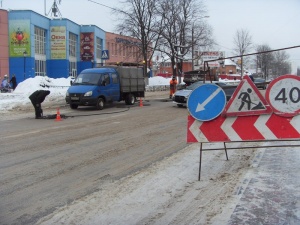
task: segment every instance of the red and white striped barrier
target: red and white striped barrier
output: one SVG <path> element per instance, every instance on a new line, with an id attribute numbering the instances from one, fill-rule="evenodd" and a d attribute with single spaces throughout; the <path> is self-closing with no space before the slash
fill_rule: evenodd
<path id="1" fill-rule="evenodd" d="M 220 142 L 237 141 L 260 140 L 296 139 L 300 137 L 300 115 L 292 117 L 282 117 L 273 113 L 268 115 L 258 115 L 234 117 L 228 117 L 220 116 L 210 121 L 203 121 L 195 120 L 192 116 L 188 116 L 187 131 L 187 143 L 200 142 Z"/>

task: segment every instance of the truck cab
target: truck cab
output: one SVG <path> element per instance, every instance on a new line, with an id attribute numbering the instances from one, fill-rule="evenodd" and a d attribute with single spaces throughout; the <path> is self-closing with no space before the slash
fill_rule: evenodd
<path id="1" fill-rule="evenodd" d="M 83 71 L 77 77 L 72 84 L 72 85 L 68 90 L 66 96 L 66 101 L 72 109 L 77 109 L 79 105 L 88 106 L 96 106 L 97 109 L 102 109 L 105 102 L 120 101 L 120 85 L 119 76 L 117 72 L 113 69 L 105 68 L 87 69 Z"/>

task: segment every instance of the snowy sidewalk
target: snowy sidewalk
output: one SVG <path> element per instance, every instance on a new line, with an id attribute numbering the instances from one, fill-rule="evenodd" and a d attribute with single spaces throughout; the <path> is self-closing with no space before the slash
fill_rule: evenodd
<path id="1" fill-rule="evenodd" d="M 283 149 L 279 147 L 275 148 L 268 148 L 257 157 L 252 174 L 247 178 L 245 178 L 244 183 L 247 183 L 245 190 L 244 190 L 238 203 L 235 207 L 228 223 L 228 225 L 242 224 L 252 225 L 263 224 L 263 225 L 286 224 L 292 225 L 300 224 L 300 152 L 299 147 L 291 147 Z"/>

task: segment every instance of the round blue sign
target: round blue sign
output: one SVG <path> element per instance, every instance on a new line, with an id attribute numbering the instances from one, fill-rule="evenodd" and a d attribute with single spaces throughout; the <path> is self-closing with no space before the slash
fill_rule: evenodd
<path id="1" fill-rule="evenodd" d="M 226 103 L 226 96 L 224 90 L 220 87 L 218 85 L 209 83 L 210 84 L 204 84 L 192 91 L 188 98 L 187 103 L 187 107 L 192 117 L 193 117 L 197 120 L 204 121 L 208 121 L 213 119 L 220 115 L 223 111 L 225 107 Z"/>

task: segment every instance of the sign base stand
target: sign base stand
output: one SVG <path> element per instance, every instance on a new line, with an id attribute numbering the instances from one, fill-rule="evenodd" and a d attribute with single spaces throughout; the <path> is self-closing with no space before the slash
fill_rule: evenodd
<path id="1" fill-rule="evenodd" d="M 237 150 L 244 149 L 263 148 L 267 148 L 287 147 L 300 147 L 300 140 L 291 139 L 289 140 L 284 140 L 285 141 L 292 142 L 296 142 L 299 144 L 292 144 L 292 143 L 288 145 L 277 145 L 259 146 L 254 146 L 238 147 L 234 147 L 228 146 L 228 144 L 235 143 L 251 143 L 266 142 L 265 140 L 257 141 L 240 141 L 224 142 L 224 148 L 214 148 L 204 149 L 203 146 L 206 143 L 210 143 L 208 142 L 200 142 L 200 155 L 199 168 L 198 181 L 200 181 L 201 177 L 202 156 L 202 152 L 205 151 L 221 150 L 225 150 L 226 158 L 227 162 L 229 160 L 227 152 L 227 150 Z M 269 142 L 275 143 L 283 140 L 270 140 Z"/>

